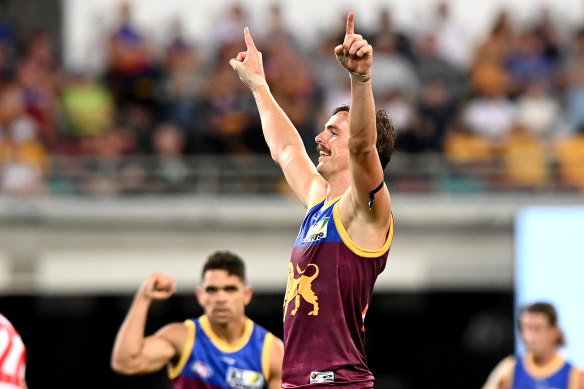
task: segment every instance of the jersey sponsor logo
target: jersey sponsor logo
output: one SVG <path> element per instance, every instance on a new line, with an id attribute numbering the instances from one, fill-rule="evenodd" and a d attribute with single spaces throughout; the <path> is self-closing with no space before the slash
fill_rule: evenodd
<path id="1" fill-rule="evenodd" d="M 226 377 L 226 382 L 230 388 L 237 389 L 260 389 L 264 387 L 264 379 L 263 375 L 259 372 L 251 370 L 237 369 L 239 368 L 229 367 Z"/>
<path id="2" fill-rule="evenodd" d="M 318 316 L 319 308 L 318 297 L 312 289 L 312 281 L 317 278 L 319 274 L 319 270 L 318 266 L 314 264 L 310 264 L 302 271 L 298 265 L 295 267 L 300 277 L 296 278 L 293 264 L 290 261 L 289 266 L 289 272 L 285 297 L 284 304 L 284 322 L 288 311 L 288 306 L 293 299 L 296 301 L 294 307 L 290 313 L 292 316 L 296 315 L 301 303 L 301 297 L 306 302 L 312 305 L 313 310 L 308 313 L 308 315 Z M 311 276 L 309 276 L 302 274 L 311 266 L 315 268 L 315 273 Z"/>
<path id="3" fill-rule="evenodd" d="M 334 382 L 334 372 L 332 371 L 326 371 L 322 372 L 316 371 L 312 371 L 310 375 L 310 384 L 317 383 L 321 383 Z"/>
<path id="4" fill-rule="evenodd" d="M 327 237 L 327 227 L 330 217 L 326 217 L 322 220 L 318 221 L 310 227 L 305 237 L 302 242 L 307 243 L 314 242 L 323 239 Z"/>
<path id="5" fill-rule="evenodd" d="M 213 373 L 211 367 L 200 361 L 197 361 L 193 363 L 191 367 L 194 372 L 202 378 L 206 378 L 210 377 Z"/>

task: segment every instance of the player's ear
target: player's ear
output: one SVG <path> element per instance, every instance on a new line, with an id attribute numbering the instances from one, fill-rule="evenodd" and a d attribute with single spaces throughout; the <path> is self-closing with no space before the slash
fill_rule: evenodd
<path id="1" fill-rule="evenodd" d="M 251 286 L 246 285 L 244 288 L 244 301 L 245 305 L 248 305 L 251 301 L 253 293 L 253 290 Z"/>
<path id="2" fill-rule="evenodd" d="M 203 292 L 204 292 L 202 288 L 200 286 L 195 288 L 195 294 L 198 302 L 202 307 L 202 300 Z"/>

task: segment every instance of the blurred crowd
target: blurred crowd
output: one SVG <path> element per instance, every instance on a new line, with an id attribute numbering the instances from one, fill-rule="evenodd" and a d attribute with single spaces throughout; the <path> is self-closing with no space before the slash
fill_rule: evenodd
<path id="1" fill-rule="evenodd" d="M 176 21 L 165 43 L 156 42 L 134 23 L 131 4 L 122 2 L 111 14 L 119 21 L 103 43 L 107 60 L 105 68 L 97 75 L 83 69 L 65 69 L 54 53 L 54 40 L 58 38 L 41 28 L 32 31 L 19 46 L 13 27 L 0 17 L 0 192 L 16 195 L 32 195 L 42 193 L 87 193 L 182 192 L 189 183 L 189 156 L 213 154 L 222 156 L 267 154 L 257 110 L 251 96 L 228 65 L 228 60 L 244 49 L 242 29 L 250 23 L 244 3 L 232 5 L 214 25 L 212 50 L 203 47 Z M 527 25 L 519 25 L 506 10 L 497 14 L 488 33 L 476 41 L 453 19 L 447 2 L 439 2 L 412 31 L 401 31 L 393 21 L 390 8 L 380 10 L 377 23 L 361 33 L 374 45 L 373 85 L 377 106 L 388 110 L 399 135 L 396 154 L 413 155 L 441 154 L 454 168 L 458 179 L 451 184 L 480 190 L 483 185 L 518 190 L 584 191 L 584 18 L 581 28 L 569 28 L 544 9 Z M 323 34 L 309 46 L 296 42 L 279 5 L 272 5 L 256 44 L 263 53 L 266 75 L 272 93 L 295 125 L 310 150 L 317 131 L 337 105 L 349 102 L 350 84 L 345 71 L 337 63 L 332 49 L 343 39 L 346 16 L 339 9 L 337 30 Z M 71 176 L 85 176 L 82 188 L 71 184 Z M 146 162 L 135 163 L 132 156 L 148 156 Z"/>

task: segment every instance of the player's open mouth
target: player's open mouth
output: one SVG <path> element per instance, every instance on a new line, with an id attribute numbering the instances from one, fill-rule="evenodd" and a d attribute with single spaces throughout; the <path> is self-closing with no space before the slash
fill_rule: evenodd
<path id="1" fill-rule="evenodd" d="M 330 157 L 330 152 L 325 151 L 322 147 L 318 147 L 319 156 L 319 160 L 320 160 L 325 157 Z"/>

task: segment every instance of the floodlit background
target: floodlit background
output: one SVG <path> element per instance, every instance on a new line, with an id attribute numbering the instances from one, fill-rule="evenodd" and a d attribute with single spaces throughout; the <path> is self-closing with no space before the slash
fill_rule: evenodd
<path id="1" fill-rule="evenodd" d="M 356 27 L 374 46 L 373 86 L 377 105 L 388 110 L 398 132 L 397 148 L 386 173 L 396 224 L 387 270 L 379 277 L 366 322 L 368 359 L 380 389 L 479 388 L 497 362 L 515 351 L 515 316 L 518 306 L 541 298 L 557 304 L 570 347 L 565 352 L 581 366 L 584 347 L 576 329 L 582 327 L 584 263 L 577 236 L 584 228 L 584 2 L 580 0 L 547 1 L 524 0 L 472 2 L 460 0 L 374 1 L 306 1 L 68 0 L 0 0 L 0 311 L 16 325 L 28 349 L 28 387 L 168 388 L 164 372 L 144 377 L 121 377 L 109 369 L 109 355 L 117 330 L 142 279 L 158 270 L 176 278 L 179 295 L 152 308 L 147 331 L 201 314 L 193 295 L 204 259 L 216 249 L 231 249 L 244 257 L 255 296 L 247 311 L 249 316 L 281 337 L 281 311 L 290 251 L 304 213 L 267 152 L 253 99 L 227 64 L 243 48 L 242 29 L 248 25 L 263 56 L 270 88 L 298 129 L 312 157 L 316 156 L 314 138 L 334 107 L 349 100 L 349 79 L 332 54 L 343 36 L 347 10 L 356 11 Z"/>

